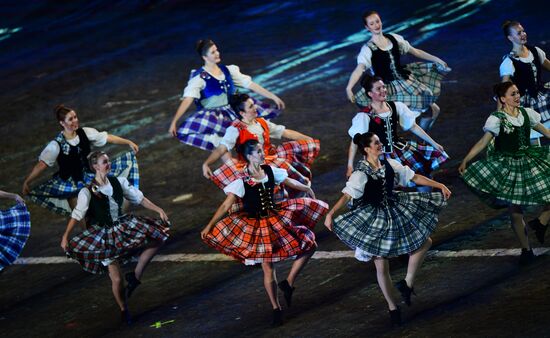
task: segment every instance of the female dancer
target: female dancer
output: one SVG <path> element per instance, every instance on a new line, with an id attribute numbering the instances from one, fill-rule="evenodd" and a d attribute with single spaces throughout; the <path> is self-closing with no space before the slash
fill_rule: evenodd
<path id="1" fill-rule="evenodd" d="M 197 41 L 196 49 L 204 62 L 204 66 L 193 72 L 182 96 L 182 101 L 170 125 L 169 132 L 172 136 L 177 137 L 182 143 L 210 151 L 217 147 L 226 129 L 238 116 L 231 108 L 227 98 L 234 93 L 236 86 L 248 89 L 272 100 L 276 103 L 278 110 L 269 108 L 265 105 L 260 105 L 260 116 L 270 119 L 278 115 L 285 105 L 279 97 L 252 81 L 250 77 L 241 73 L 238 66 L 233 65 L 227 66 L 220 64 L 220 52 L 212 40 L 207 39 Z M 177 122 L 188 109 L 194 100 L 198 110 L 189 117 L 177 128 Z"/>
<path id="2" fill-rule="evenodd" d="M 15 200 L 17 204 L 14 206 L 6 210 L 0 210 L 0 272 L 7 266 L 13 263 L 17 258 L 21 252 L 30 234 L 30 229 L 31 225 L 30 220 L 30 215 L 26 207 L 23 199 L 18 195 L 0 190 L 0 198 L 7 198 Z"/>
<path id="3" fill-rule="evenodd" d="M 520 106 L 521 99 L 518 87 L 509 81 L 495 85 L 494 92 L 503 108 L 499 111 L 493 112 L 486 121 L 484 128 L 485 133 L 481 139 L 473 146 L 460 165 L 459 170 L 466 184 L 487 203 L 494 207 L 500 207 L 507 206 L 509 210 L 513 229 L 522 247 L 522 251 L 519 263 L 523 265 L 530 263 L 534 257 L 529 241 L 522 213 L 522 205 L 544 205 L 544 211 L 528 224 L 536 233 L 537 238 L 542 244 L 550 216 L 550 146 L 533 146 L 529 144 L 529 133 L 532 128 L 550 139 L 550 130 L 540 123 L 541 119 L 540 114 L 529 108 L 524 108 Z M 488 145 L 494 138 L 494 149 L 490 149 L 487 158 L 479 160 L 467 168 L 468 163 Z"/>
<path id="4" fill-rule="evenodd" d="M 376 134 L 384 145 L 383 152 L 386 157 L 394 159 L 411 168 L 414 172 L 428 176 L 444 162 L 448 159 L 448 155 L 444 152 L 444 148 L 433 140 L 424 130 L 415 123 L 415 114 L 408 109 L 406 105 L 400 102 L 387 101 L 387 89 L 381 78 L 366 76 L 362 82 L 365 91 L 371 99 L 371 104 L 361 112 L 357 113 L 348 132 L 351 138 L 358 133 L 364 133 L 370 131 Z M 430 145 L 402 139 L 399 135 L 397 129 L 398 123 L 404 131 L 409 130 Z M 351 140 L 348 157 L 347 176 L 349 177 L 353 171 L 354 158 L 357 151 L 357 145 Z"/>
<path id="5" fill-rule="evenodd" d="M 145 197 L 141 191 L 131 185 L 126 178 L 107 176 L 111 171 L 111 164 L 107 155 L 100 151 L 94 151 L 89 156 L 89 166 L 95 172 L 95 176 L 91 184 L 79 191 L 77 204 L 73 211 L 65 232 L 62 237 L 61 246 L 68 256 L 77 260 L 85 271 L 96 274 L 108 272 L 112 282 L 112 290 L 116 302 L 120 308 L 122 321 L 127 323 L 131 321 L 127 306 L 126 300 L 141 283 L 140 280 L 147 265 L 168 237 L 166 225 L 169 219 L 164 211 Z M 158 213 L 160 219 L 122 214 L 121 210 L 123 198 Z M 128 261 L 139 253 L 137 265 L 133 271 L 126 274 L 127 287 L 124 289 L 120 264 Z M 70 239 L 70 235 L 76 223 L 87 216 L 90 226 L 84 232 Z"/>
<path id="6" fill-rule="evenodd" d="M 500 66 L 500 75 L 503 82 L 512 80 L 519 89 L 521 97 L 521 106 L 531 108 L 541 114 L 541 122 L 545 127 L 550 128 L 550 83 L 544 84 L 542 80 L 542 72 L 545 70 L 550 71 L 550 62 L 543 50 L 535 46 L 531 46 L 527 44 L 527 35 L 524 29 L 520 23 L 516 21 L 505 21 L 502 27 L 505 36 L 512 44 L 512 51 L 508 54 L 504 56 L 503 61 Z M 539 138 L 541 134 L 531 130 L 531 138 Z"/>
<path id="7" fill-rule="evenodd" d="M 209 166 L 240 144 L 246 139 L 254 136 L 263 147 L 263 151 L 266 157 L 266 163 L 286 170 L 290 177 L 308 185 L 312 177 L 310 167 L 320 150 L 320 142 L 296 131 L 288 129 L 284 126 L 275 124 L 258 117 L 257 109 L 252 98 L 245 94 L 231 96 L 232 109 L 238 113 L 239 119 L 234 121 L 227 129 L 225 134 L 218 147 L 214 150 L 203 164 L 203 175 L 207 178 L 212 180 L 216 185 L 222 189 L 235 180 L 246 166 L 246 162 L 242 157 L 239 162 L 232 159 L 228 160 L 218 169 L 213 174 Z M 284 137 L 293 141 L 283 142 L 279 147 L 274 147 L 271 143 L 271 138 L 280 139 Z"/>
<path id="8" fill-rule="evenodd" d="M 388 258 L 405 254 L 410 254 L 406 277 L 395 285 L 406 304 L 410 306 L 410 300 L 416 274 L 431 244 L 430 234 L 435 230 L 440 209 L 444 206 L 451 193 L 446 186 L 421 175 L 416 174 L 409 168 L 391 159 L 380 160 L 383 150 L 383 145 L 376 134 L 370 132 L 354 136 L 354 141 L 366 158 L 362 160 L 347 182 L 342 196 L 326 216 L 325 225 L 345 243 L 355 250 L 355 257 L 361 261 L 367 261 L 373 258 L 376 267 L 378 283 L 387 302 L 392 326 L 401 324 L 401 313 L 392 294 L 392 282 L 389 273 Z M 393 191 L 394 183 L 405 187 L 410 180 L 418 184 L 440 189 L 442 193 L 425 193 L 413 192 L 409 193 Z M 333 215 L 352 199 L 354 206 L 351 211 L 339 216 L 333 221 Z"/>
<path id="9" fill-rule="evenodd" d="M 227 196 L 210 221 L 201 232 L 202 239 L 215 249 L 248 265 L 261 263 L 264 274 L 264 285 L 273 308 L 273 325 L 282 325 L 281 306 L 278 299 L 276 274 L 273 263 L 289 258 L 296 258 L 287 278 L 278 284 L 283 292 L 288 306 L 290 306 L 296 278 L 316 249 L 315 235 L 312 230 L 319 218 L 329 209 L 326 203 L 316 199 L 311 188 L 287 177 L 286 170 L 265 165 L 263 149 L 257 140 L 250 139 L 245 141 L 238 149 L 241 156 L 247 161 L 246 176 L 233 182 L 224 189 Z M 273 190 L 275 186 L 282 183 L 297 190 L 305 191 L 312 198 L 300 198 L 287 200 L 276 204 L 273 199 Z M 233 213 L 219 221 L 234 203 L 237 197 L 242 198 L 244 203 L 244 211 L 237 213 Z"/>
<path id="10" fill-rule="evenodd" d="M 81 127 L 76 112 L 72 109 L 63 105 L 59 105 L 53 109 L 58 122 L 63 129 L 46 147 L 40 155 L 38 161 L 23 183 L 22 191 L 23 195 L 29 194 L 32 201 L 54 212 L 64 215 L 70 216 L 72 210 L 76 204 L 76 198 L 78 191 L 90 182 L 94 176 L 89 167 L 86 157 L 90 152 L 91 146 L 102 147 L 107 143 L 128 145 L 137 154 L 139 147 L 132 141 L 105 132 L 99 132 L 93 128 Z M 137 162 L 134 153 L 126 152 L 114 160 L 112 167 L 112 175 L 126 177 L 132 186 L 139 187 L 139 174 Z M 48 181 L 31 190 L 30 185 L 46 168 L 53 166 L 57 160 L 59 171 Z"/>
<path id="11" fill-rule="evenodd" d="M 440 95 L 441 83 L 444 74 L 451 70 L 443 60 L 424 51 L 413 47 L 402 36 L 395 34 L 384 34 L 382 30 L 382 21 L 377 11 L 366 11 L 363 16 L 365 27 L 372 35 L 371 39 L 363 46 L 357 58 L 357 66 L 350 76 L 346 89 L 347 96 L 351 102 L 355 102 L 362 107 L 368 106 L 370 100 L 365 91 L 361 90 L 354 97 L 353 87 L 358 82 L 365 70 L 372 69 L 373 74 L 381 77 L 389 85 L 388 94 L 391 101 L 397 101 L 405 103 L 412 110 L 424 113 L 419 126 L 426 130 L 430 130 L 440 112 L 440 108 L 435 102 Z M 414 63 L 403 66 L 400 60 L 400 56 L 408 53 L 418 58 L 434 63 Z M 427 111 L 431 108 L 432 112 Z"/>

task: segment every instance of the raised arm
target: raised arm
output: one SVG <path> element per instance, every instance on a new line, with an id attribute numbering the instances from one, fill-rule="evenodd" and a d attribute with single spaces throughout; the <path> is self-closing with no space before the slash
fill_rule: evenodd
<path id="1" fill-rule="evenodd" d="M 430 144 L 439 151 L 444 152 L 444 147 L 439 144 L 432 139 L 422 128 L 415 123 L 414 123 L 410 130 L 411 132 L 423 140 Z"/>
<path id="2" fill-rule="evenodd" d="M 179 106 L 172 120 L 169 128 L 169 132 L 173 137 L 177 137 L 177 123 L 178 121 L 182 116 L 189 108 L 195 99 L 192 97 L 184 97 Z"/>
<path id="3" fill-rule="evenodd" d="M 139 150 L 139 146 L 130 140 L 114 135 L 110 134 L 109 134 L 108 134 L 107 138 L 107 142 L 112 144 L 127 145 L 137 154 Z"/>
<path id="4" fill-rule="evenodd" d="M 354 162 L 358 147 L 357 146 L 352 140 L 349 147 L 348 154 L 348 158 L 346 176 L 348 178 L 350 177 L 353 171 L 354 167 Z"/>
<path id="5" fill-rule="evenodd" d="M 460 174 L 464 174 L 464 172 L 467 166 L 468 162 L 469 162 L 483 150 L 485 149 L 494 136 L 489 132 L 485 132 L 485 133 L 481 139 L 471 148 L 469 152 L 463 160 L 458 169 Z"/>
<path id="6" fill-rule="evenodd" d="M 353 92 L 353 88 L 358 81 L 359 81 L 365 70 L 365 65 L 361 63 L 359 63 L 351 74 L 346 87 L 346 94 L 350 102 L 354 103 L 355 101 L 354 95 Z"/>
<path id="7" fill-rule="evenodd" d="M 447 63 L 445 62 L 441 59 L 422 50 L 417 48 L 411 47 L 408 51 L 408 53 L 418 58 L 429 61 L 441 64 L 445 67 L 448 67 Z"/>
<path id="8" fill-rule="evenodd" d="M 201 232 L 201 239 L 205 239 L 207 235 L 211 230 L 216 223 L 223 217 L 234 203 L 235 203 L 236 197 L 233 193 L 229 193 L 224 201 L 218 208 L 214 215 L 210 221 L 204 228 Z"/>
<path id="9" fill-rule="evenodd" d="M 222 144 L 220 144 L 214 151 L 213 150 L 207 159 L 206 159 L 202 165 L 202 169 L 203 175 L 205 178 L 210 179 L 212 175 L 212 170 L 211 172 L 210 166 L 223 156 L 225 154 L 229 151 L 228 150 L 226 146 Z"/>
<path id="10" fill-rule="evenodd" d="M 304 134 L 301 133 L 294 130 L 289 129 L 285 129 L 282 134 L 283 137 L 288 139 L 295 140 L 313 140 L 313 138 Z"/>
<path id="11" fill-rule="evenodd" d="M 248 88 L 249 89 L 256 93 L 257 93 L 274 101 L 277 106 L 278 109 L 283 109 L 285 108 L 285 104 L 278 96 L 254 82 L 251 82 L 251 83 Z"/>
<path id="12" fill-rule="evenodd" d="M 324 225 L 331 231 L 332 231 L 333 219 L 334 214 L 337 212 L 345 205 L 351 200 L 351 196 L 345 193 L 343 193 L 343 194 L 333 207 L 327 214 L 325 218 Z"/>
<path id="13" fill-rule="evenodd" d="M 40 175 L 48 166 L 45 162 L 39 160 L 35 165 L 31 171 L 31 172 L 24 181 L 22 189 L 22 193 L 23 195 L 27 195 L 30 191 L 30 186 L 29 188 L 30 183 Z"/>

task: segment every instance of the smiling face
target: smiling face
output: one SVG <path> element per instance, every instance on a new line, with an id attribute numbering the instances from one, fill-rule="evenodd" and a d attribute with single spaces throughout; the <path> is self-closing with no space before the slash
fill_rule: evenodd
<path id="1" fill-rule="evenodd" d="M 370 144 L 365 147 L 364 150 L 367 156 L 371 156 L 376 157 L 380 156 L 383 152 L 383 145 L 378 136 L 377 135 L 373 135 L 370 140 Z"/>
<path id="2" fill-rule="evenodd" d="M 381 80 L 374 82 L 370 91 L 368 91 L 368 95 L 371 99 L 372 101 L 377 102 L 383 102 L 386 100 L 387 96 L 387 90 L 386 86 L 382 80 Z"/>
<path id="3" fill-rule="evenodd" d="M 111 168 L 111 163 L 109 159 L 108 155 L 104 154 L 97 159 L 97 163 L 93 164 L 93 168 L 95 172 L 103 175 L 107 175 L 110 172 Z"/>
<path id="4" fill-rule="evenodd" d="M 518 89 L 516 85 L 512 85 L 512 86 L 508 88 L 505 94 L 505 96 L 499 98 L 504 105 L 511 107 L 516 108 L 520 106 L 520 102 L 521 96 Z"/>
<path id="5" fill-rule="evenodd" d="M 378 14 L 372 14 L 367 17 L 366 16 L 365 23 L 366 21 L 365 27 L 370 33 L 375 34 L 381 34 L 382 32 L 382 22 Z"/>
<path id="6" fill-rule="evenodd" d="M 59 122 L 66 132 L 71 133 L 75 131 L 79 128 L 79 123 L 78 118 L 75 111 L 71 110 L 70 112 L 66 114 L 64 120 Z"/>
<path id="7" fill-rule="evenodd" d="M 238 113 L 241 115 L 243 121 L 250 122 L 252 121 L 258 116 L 255 103 L 254 102 L 251 98 L 250 98 L 245 101 L 243 107 L 244 105 L 243 110 Z"/>
<path id="8" fill-rule="evenodd" d="M 527 42 L 527 34 L 521 24 L 519 24 L 514 26 L 510 27 L 508 33 L 509 33 L 508 38 L 512 43 L 516 44 L 525 45 Z"/>
<path id="9" fill-rule="evenodd" d="M 219 51 L 216 45 L 212 45 L 208 50 L 205 55 L 202 56 L 203 60 L 206 62 L 214 63 L 216 64 L 220 62 L 221 60 L 220 52 Z"/>
<path id="10" fill-rule="evenodd" d="M 253 149 L 247 156 L 247 159 L 250 164 L 261 164 L 264 162 L 265 158 L 264 152 L 262 147 L 258 142 Z"/>

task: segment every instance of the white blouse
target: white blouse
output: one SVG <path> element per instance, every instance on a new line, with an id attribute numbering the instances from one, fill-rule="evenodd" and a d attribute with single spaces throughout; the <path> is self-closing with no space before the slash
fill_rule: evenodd
<path id="1" fill-rule="evenodd" d="M 367 44 L 363 45 L 357 57 L 357 63 L 365 65 L 366 69 L 372 68 L 371 57 L 372 59 L 372 51 Z M 396 40 L 398 44 L 399 49 L 399 53 L 402 55 L 407 53 L 412 47 L 408 41 L 404 39 L 401 35 L 390 33 Z M 381 50 L 387 51 L 392 49 L 393 45 L 390 40 L 387 48 Z"/>
<path id="2" fill-rule="evenodd" d="M 201 76 L 197 75 L 189 80 L 188 84 L 185 88 L 181 100 L 185 97 L 190 97 L 198 99 L 201 97 L 200 93 L 206 86 L 205 80 L 201 78 Z M 252 82 L 252 80 L 250 76 L 241 73 L 239 67 L 235 65 L 228 65 L 227 67 L 236 86 L 244 88 L 248 88 Z M 221 81 L 225 79 L 225 75 L 222 71 L 222 74 L 218 77 L 208 73 L 216 79 Z"/>
<path id="3" fill-rule="evenodd" d="M 54 165 L 60 152 L 60 148 L 58 143 L 54 140 L 49 142 L 47 146 L 44 148 L 39 157 L 39 160 L 44 162 L 50 167 Z M 106 131 L 100 132 L 93 128 L 84 127 L 82 128 L 90 142 L 94 147 L 100 147 L 104 146 L 107 142 L 108 133 Z M 66 139 L 66 142 L 72 146 L 78 145 L 80 141 L 78 134 L 75 138 L 70 139 Z"/>
<path id="4" fill-rule="evenodd" d="M 368 175 L 364 172 L 359 170 L 355 170 L 352 174 L 348 180 L 345 187 L 341 192 L 351 196 L 354 200 L 362 197 L 364 193 L 364 187 L 368 180 Z M 407 166 L 405 166 L 395 160 L 391 159 L 387 159 L 388 162 L 393 169 L 395 173 L 395 180 L 397 185 L 400 186 L 406 187 L 409 182 L 411 181 L 415 174 L 414 171 Z"/>
<path id="5" fill-rule="evenodd" d="M 498 136 L 500 131 L 501 119 L 493 115 L 490 115 L 487 119 L 482 131 L 491 133 L 495 136 Z M 530 108 L 524 108 L 528 115 L 531 128 L 537 125 L 541 120 L 541 115 L 534 110 Z M 507 120 L 514 126 L 519 127 L 524 124 L 524 118 L 522 113 L 520 112 L 516 118 L 508 114 L 504 113 Z"/>
<path id="6" fill-rule="evenodd" d="M 416 119 L 420 113 L 411 111 L 404 103 L 400 102 L 394 102 L 396 106 L 397 113 L 399 117 L 399 123 L 402 129 L 405 131 L 409 130 L 414 124 Z M 352 120 L 352 124 L 348 131 L 351 138 L 353 138 L 355 134 L 360 133 L 365 133 L 369 131 L 369 126 L 370 118 L 368 114 L 363 112 L 358 112 Z M 391 118 L 391 110 L 386 112 L 376 115 L 382 119 Z"/>
<path id="7" fill-rule="evenodd" d="M 509 76 L 513 76 L 515 72 L 515 68 L 511 59 L 509 55 L 504 57 L 499 69 L 501 77 L 508 75 Z M 526 58 L 516 58 L 520 61 L 525 63 L 529 63 L 533 61 L 534 57 L 533 53 L 530 50 Z M 539 59 L 543 64 L 546 57 L 546 55 L 544 51 L 538 47 L 535 47 L 538 54 Z"/>
<path id="8" fill-rule="evenodd" d="M 87 188 L 82 188 L 79 193 L 76 207 L 73 209 L 71 217 L 79 221 L 84 218 L 88 209 L 91 197 L 91 191 Z M 136 205 L 141 203 L 144 197 L 143 193 L 140 190 L 129 184 L 128 180 L 123 177 L 117 177 L 118 180 L 122 187 L 124 198 Z M 99 186 L 98 190 L 103 194 L 107 196 L 109 200 L 110 212 L 111 217 L 114 221 L 120 217 L 118 213 L 119 207 L 113 197 L 113 187 L 108 180 L 106 185 Z"/>
<path id="9" fill-rule="evenodd" d="M 238 179 L 228 184 L 224 189 L 225 194 L 233 193 L 235 195 L 240 198 L 244 197 L 245 192 L 244 183 L 242 179 Z M 288 172 L 284 169 L 278 168 L 270 166 L 273 172 L 275 184 L 277 185 L 281 183 L 288 177 Z M 264 178 L 260 180 L 252 179 L 258 183 L 264 183 L 268 181 L 267 173 Z"/>
<path id="10" fill-rule="evenodd" d="M 235 126 L 231 126 L 226 129 L 224 136 L 220 142 L 220 144 L 225 146 L 229 151 L 234 148 L 239 135 L 239 131 Z M 281 139 L 286 127 L 282 125 L 278 125 L 266 120 L 269 131 L 270 139 Z M 263 133 L 264 131 L 261 124 L 255 120 L 254 123 L 250 125 L 247 125 L 247 130 L 256 135 L 260 144 L 262 145 L 264 144 Z"/>

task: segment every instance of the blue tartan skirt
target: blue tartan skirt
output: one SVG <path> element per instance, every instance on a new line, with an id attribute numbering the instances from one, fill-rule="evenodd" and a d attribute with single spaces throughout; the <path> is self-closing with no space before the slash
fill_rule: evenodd
<path id="1" fill-rule="evenodd" d="M 13 263 L 17 258 L 21 252 L 30 234 L 30 229 L 31 225 L 30 220 L 30 215 L 25 205 L 19 203 L 9 209 L 0 211 L 0 270 Z"/>
<path id="2" fill-rule="evenodd" d="M 374 257 L 392 257 L 411 253 L 419 249 L 435 230 L 438 220 L 438 215 L 442 207 L 447 204 L 441 192 L 404 192 L 394 191 L 393 196 L 389 198 L 387 203 L 377 206 L 370 204 L 363 205 L 337 217 L 334 221 L 333 231 L 343 242 L 356 251 L 355 254 L 356 258 L 362 261 L 367 261 Z"/>
<path id="3" fill-rule="evenodd" d="M 66 180 L 61 179 L 58 175 L 54 175 L 51 179 L 33 189 L 29 195 L 30 199 L 37 204 L 53 212 L 66 216 L 70 216 L 72 211 L 67 200 L 70 198 L 76 197 L 82 188 L 91 183 L 95 175 L 90 172 L 85 172 L 83 181 L 76 182 L 72 177 Z M 115 158 L 111 164 L 111 171 L 110 175 L 117 177 L 123 177 L 127 178 L 130 184 L 139 189 L 139 170 L 136 158 L 134 152 L 126 152 Z"/>

